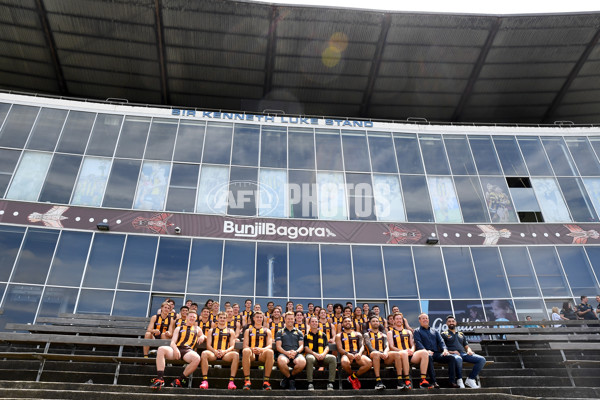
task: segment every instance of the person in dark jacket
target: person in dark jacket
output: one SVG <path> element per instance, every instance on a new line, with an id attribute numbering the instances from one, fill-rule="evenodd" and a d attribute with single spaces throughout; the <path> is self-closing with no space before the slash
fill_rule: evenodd
<path id="1" fill-rule="evenodd" d="M 454 357 L 450 355 L 446 346 L 439 332 L 429 326 L 429 316 L 424 313 L 419 316 L 420 327 L 414 330 L 414 339 L 417 350 L 424 349 L 428 351 L 430 357 L 428 371 L 431 379 L 431 383 L 435 388 L 439 387 L 436 381 L 435 373 L 433 363 L 438 362 L 448 364 L 449 378 L 449 387 L 455 388 L 459 387 L 456 382 L 456 361 Z"/>

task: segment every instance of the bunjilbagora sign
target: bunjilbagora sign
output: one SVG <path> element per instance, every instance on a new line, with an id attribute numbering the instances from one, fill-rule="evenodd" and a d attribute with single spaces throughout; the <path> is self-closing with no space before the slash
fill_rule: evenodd
<path id="1" fill-rule="evenodd" d="M 437 237 L 440 245 L 486 246 L 511 245 L 600 244 L 600 224 L 578 224 L 574 223 L 556 224 L 445 224 L 394 222 L 331 221 L 314 220 L 248 217 L 107 209 L 0 200 L 0 224 L 97 231 L 97 223 L 107 223 L 111 233 L 134 233 L 158 235 L 178 235 L 188 237 L 316 243 L 414 245 L 425 245 L 429 237 Z"/>

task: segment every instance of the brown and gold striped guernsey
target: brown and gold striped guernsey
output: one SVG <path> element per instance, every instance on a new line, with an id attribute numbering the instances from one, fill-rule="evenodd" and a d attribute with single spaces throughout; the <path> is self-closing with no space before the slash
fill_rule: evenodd
<path id="1" fill-rule="evenodd" d="M 252 317 L 254 313 L 253 311 L 248 311 L 244 310 L 242 314 L 243 317 L 246 317 L 246 324 L 251 325 L 253 322 Z"/>
<path id="2" fill-rule="evenodd" d="M 211 329 L 211 323 L 212 325 L 210 318 L 205 322 L 204 323 L 201 319 L 199 320 L 198 321 L 198 326 L 201 328 L 204 335 L 207 335 L 209 330 Z"/>
<path id="3" fill-rule="evenodd" d="M 394 341 L 394 346 L 399 349 L 402 350 L 406 350 L 410 348 L 410 334 L 408 330 L 404 329 L 403 328 L 400 332 L 394 328 L 390 331 L 392 332 L 392 337 Z"/>
<path id="4" fill-rule="evenodd" d="M 327 341 L 330 341 L 332 338 L 332 334 L 333 324 L 329 322 L 323 323 L 319 322 L 319 330 L 323 332 L 326 336 L 327 337 Z"/>
<path id="5" fill-rule="evenodd" d="M 256 329 L 253 325 L 248 328 L 249 334 L 249 348 L 264 348 L 266 344 L 268 334 L 266 329 L 262 326 L 260 329 Z"/>
<path id="6" fill-rule="evenodd" d="M 341 333 L 341 338 L 342 348 L 347 352 L 354 354 L 358 353 L 359 349 L 360 338 L 361 334 L 355 331 L 352 331 L 349 335 L 346 331 Z"/>
<path id="7" fill-rule="evenodd" d="M 319 354 L 323 353 L 326 345 L 327 347 L 327 338 L 322 331 L 318 330 L 314 335 L 310 329 L 306 334 L 304 343 L 314 352 Z"/>
<path id="8" fill-rule="evenodd" d="M 213 333 L 212 346 L 215 350 L 226 350 L 229 346 L 230 341 L 230 337 L 232 333 L 230 329 L 226 327 L 227 328 L 221 329 L 217 327 L 213 329 Z"/>
<path id="9" fill-rule="evenodd" d="M 179 327 L 185 325 L 185 321 L 186 319 L 182 317 L 183 318 L 178 318 L 175 323 L 175 327 Z"/>
<path id="10" fill-rule="evenodd" d="M 277 323 L 271 322 L 269 322 L 269 329 L 271 330 L 273 338 L 274 337 L 275 337 L 276 332 L 284 327 L 285 325 L 283 320 L 281 320 Z"/>
<path id="11" fill-rule="evenodd" d="M 235 331 L 236 329 L 236 322 L 234 319 L 230 321 L 227 321 L 226 326 L 227 324 L 227 327 Z"/>
<path id="12" fill-rule="evenodd" d="M 307 327 L 305 323 L 304 322 L 302 323 L 294 323 L 294 326 L 304 334 L 306 333 Z"/>
<path id="13" fill-rule="evenodd" d="M 199 328 L 193 325 L 194 326 L 183 325 L 180 329 L 177 344 L 176 342 L 177 347 L 184 347 L 182 346 L 193 347 L 196 343 L 198 338 Z"/>
<path id="14" fill-rule="evenodd" d="M 239 323 L 239 326 L 241 326 L 243 325 L 242 316 L 243 315 L 239 314 L 233 316 L 233 320 L 238 323 Z"/>
<path id="15" fill-rule="evenodd" d="M 162 318 L 161 314 L 157 314 L 156 317 L 157 317 L 154 325 L 154 329 L 158 329 L 159 330 L 161 334 L 167 331 L 169 327 L 172 320 L 172 318 L 171 314 L 168 314 L 166 318 Z"/>
<path id="16" fill-rule="evenodd" d="M 343 319 L 344 318 L 343 315 L 339 317 L 337 317 L 333 316 L 332 319 L 333 324 L 336 325 L 336 328 L 340 325 L 342 325 Z"/>
<path id="17" fill-rule="evenodd" d="M 383 352 L 385 348 L 384 345 L 384 334 L 378 330 L 376 331 L 370 331 L 368 332 L 368 336 L 372 346 L 375 351 Z M 369 351 L 367 346 L 364 347 Z"/>

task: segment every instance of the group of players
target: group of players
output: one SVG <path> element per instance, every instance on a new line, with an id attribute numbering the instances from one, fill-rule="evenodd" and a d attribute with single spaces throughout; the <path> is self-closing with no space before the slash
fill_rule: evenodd
<path id="1" fill-rule="evenodd" d="M 271 390 L 270 376 L 274 362 L 284 376 L 280 387 L 295 390 L 295 377 L 306 368 L 308 390 L 314 390 L 313 373 L 315 366 L 328 368 L 328 379 L 327 390 L 333 390 L 338 356 L 343 370 L 348 374 L 348 380 L 354 389 L 360 389 L 361 385 L 358 377 L 373 368 L 376 379 L 375 389 L 385 389 L 380 376 L 381 364 L 395 366 L 398 378 L 397 389 L 413 389 L 410 377 L 410 363 L 415 364 L 420 368 L 421 377 L 418 387 L 423 388 L 439 387 L 435 381 L 432 358 L 435 352 L 422 345 L 416 346 L 412 329 L 397 307 L 393 307 L 391 315 L 386 319 L 380 316 L 380 308 L 375 305 L 370 309 L 367 303 L 353 309 L 349 301 L 345 307 L 340 304 L 328 304 L 325 309 L 309 303 L 306 313 L 302 304 L 287 303 L 285 310 L 271 302 L 267 303 L 267 308 L 264 313 L 258 303 L 253 306 L 250 298 L 244 302 L 245 309 L 241 312 L 238 304 L 225 303 L 225 311 L 220 311 L 220 304 L 209 299 L 198 315 L 198 305 L 189 299 L 177 315 L 174 310 L 174 300 L 166 299 L 157 314 L 152 316 L 145 337 L 149 339 L 171 339 L 170 346 L 160 346 L 156 352 L 157 377 L 150 386 L 157 391 L 164 386 L 164 372 L 166 360 L 183 359 L 187 365 L 181 375 L 170 383 L 173 388 L 187 386 L 187 379 L 200 365 L 202 377 L 201 389 L 208 389 L 208 372 L 210 363 L 221 361 L 230 365 L 230 380 L 227 389 L 237 389 L 234 381 L 241 357 L 235 342 L 243 342 L 241 355 L 244 383 L 243 389 L 251 390 L 250 368 L 253 361 L 264 365 L 263 390 Z M 465 347 L 470 351 L 462 333 L 458 333 Z M 206 349 L 202 351 L 196 349 L 201 343 L 206 343 Z M 144 347 L 144 356 L 148 357 L 150 347 Z M 329 344 L 335 344 L 336 351 L 330 351 Z M 444 357 L 449 354 L 444 344 Z M 353 372 L 353 365 L 359 368 Z M 431 384 L 427 379 L 428 372 Z"/>

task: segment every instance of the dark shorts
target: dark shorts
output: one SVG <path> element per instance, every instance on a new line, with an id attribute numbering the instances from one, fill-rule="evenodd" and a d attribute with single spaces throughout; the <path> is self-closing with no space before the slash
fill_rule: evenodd
<path id="1" fill-rule="evenodd" d="M 178 347 L 179 350 L 181 355 L 181 359 L 183 359 L 183 358 L 187 353 L 195 351 L 190 347 L 188 346 L 184 346 L 182 347 Z"/>
<path id="2" fill-rule="evenodd" d="M 281 353 L 280 354 L 279 352 L 278 357 L 281 355 L 289 359 L 289 362 L 291 362 L 295 360 L 297 358 L 302 355 L 301 353 L 297 353 L 295 357 L 291 359 L 286 355 Z"/>

